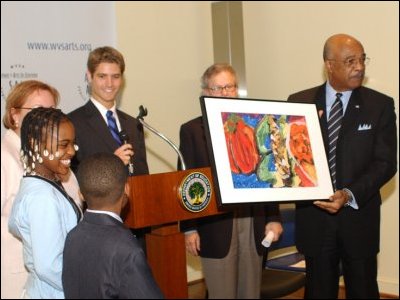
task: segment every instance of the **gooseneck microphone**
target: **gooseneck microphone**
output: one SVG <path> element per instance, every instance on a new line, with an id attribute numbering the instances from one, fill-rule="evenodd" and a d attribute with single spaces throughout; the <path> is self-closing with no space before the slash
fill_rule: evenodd
<path id="1" fill-rule="evenodd" d="M 129 143 L 129 138 L 125 130 L 121 130 L 119 133 L 119 136 L 123 144 L 125 144 Z M 134 172 L 133 157 L 132 155 L 128 164 L 128 170 L 129 176 L 133 176 Z"/>
<path id="2" fill-rule="evenodd" d="M 140 105 L 139 108 L 139 113 L 137 117 L 140 123 L 144 126 L 149 130 L 161 138 L 169 144 L 175 151 L 178 155 L 181 165 L 182 170 L 186 170 L 186 167 L 182 153 L 179 150 L 175 143 L 174 143 L 168 138 L 163 134 L 158 131 L 145 122 L 143 118 L 148 115 L 147 114 L 147 109 L 142 106 L 144 105 Z"/>

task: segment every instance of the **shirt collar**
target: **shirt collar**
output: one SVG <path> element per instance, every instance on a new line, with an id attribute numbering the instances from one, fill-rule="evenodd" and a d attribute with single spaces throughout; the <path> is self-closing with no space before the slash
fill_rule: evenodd
<path id="1" fill-rule="evenodd" d="M 90 99 L 96 107 L 100 111 L 102 115 L 105 115 L 108 110 L 114 111 L 113 112 L 115 116 L 116 113 L 116 106 L 114 102 L 114 105 L 109 109 L 108 109 L 102 104 L 94 98 L 92 97 L 90 97 Z"/>
<path id="2" fill-rule="evenodd" d="M 115 102 L 114 105 L 109 109 L 108 109 L 93 97 L 90 97 L 90 99 L 97 109 L 98 109 L 107 125 L 108 123 L 106 114 L 108 110 L 111 110 L 113 113 L 113 115 L 116 120 L 119 131 L 121 130 L 121 125 L 119 121 L 118 115 L 116 111 L 116 106 Z"/>
<path id="3" fill-rule="evenodd" d="M 107 211 L 97 210 L 87 209 L 86 211 L 91 213 L 104 214 L 108 215 L 112 217 L 122 223 L 123 223 L 123 222 L 120 216 L 117 214 L 113 212 Z"/>
<path id="4" fill-rule="evenodd" d="M 326 85 L 326 106 L 328 115 L 333 104 L 336 99 L 336 95 L 338 92 L 330 85 L 329 80 Z M 343 111 L 345 112 L 351 96 L 352 92 L 352 90 L 350 90 L 348 91 L 339 92 L 342 93 L 342 97 L 341 98 L 343 106 Z"/>

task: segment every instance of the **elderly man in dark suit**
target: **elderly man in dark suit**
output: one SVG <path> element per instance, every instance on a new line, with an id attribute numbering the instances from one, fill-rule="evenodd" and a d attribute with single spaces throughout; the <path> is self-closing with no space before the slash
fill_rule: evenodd
<path id="1" fill-rule="evenodd" d="M 338 298 L 339 266 L 341 262 L 346 289 L 346 298 L 380 298 L 377 282 L 377 254 L 379 250 L 380 210 L 381 201 L 380 188 L 393 177 L 397 169 L 397 152 L 396 119 L 393 99 L 374 90 L 361 86 L 364 78 L 366 64 L 368 59 L 361 43 L 353 37 L 345 34 L 338 34 L 330 37 L 325 43 L 323 57 L 328 80 L 323 85 L 291 95 L 288 101 L 311 102 L 316 103 L 335 192 L 329 200 L 297 205 L 296 215 L 297 245 L 299 251 L 305 253 L 307 270 L 306 291 L 305 298 Z"/>
<path id="2" fill-rule="evenodd" d="M 277 204 L 269 204 L 264 206 L 247 206 L 221 215 L 204 218 L 189 222 L 183 222 L 181 228 L 185 233 L 185 240 L 187 251 L 193 255 L 200 255 L 203 269 L 210 299 L 220 298 L 233 299 L 260 298 L 263 247 L 260 243 L 268 231 L 273 231 L 275 236 L 274 240 L 278 239 L 282 231 L 279 214 L 279 208 Z M 188 168 L 194 168 L 207 167 L 211 164 L 209 159 L 202 118 L 198 117 L 182 125 L 180 131 L 180 148 Z M 230 97 L 238 97 L 236 73 L 230 64 L 218 63 L 209 67 L 202 76 L 202 94 L 207 96 Z"/>
<path id="3" fill-rule="evenodd" d="M 97 153 L 83 160 L 78 172 L 78 180 L 82 194 L 87 202 L 88 208 L 85 213 L 84 218 L 67 236 L 63 256 L 63 287 L 66 298 L 81 299 L 139 299 L 164 298 L 152 275 L 145 256 L 136 239 L 124 225 L 120 216 L 121 211 L 127 202 L 127 194 L 129 194 L 129 185 L 127 185 L 127 173 L 121 160 L 111 153 Z"/>

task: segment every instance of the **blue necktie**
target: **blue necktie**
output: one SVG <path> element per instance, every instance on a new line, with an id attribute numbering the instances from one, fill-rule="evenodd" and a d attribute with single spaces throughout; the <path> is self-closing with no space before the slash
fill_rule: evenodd
<path id="1" fill-rule="evenodd" d="M 106 114 L 107 119 L 108 127 L 113 137 L 120 147 L 122 145 L 121 138 L 120 140 L 119 133 L 115 118 L 114 119 L 113 112 L 110 110 L 108 110 Z"/>
<path id="2" fill-rule="evenodd" d="M 329 145 L 328 162 L 332 180 L 333 186 L 336 191 L 336 147 L 338 138 L 343 116 L 343 105 L 341 99 L 342 93 L 336 93 L 336 99 L 330 111 L 328 123 Z"/>

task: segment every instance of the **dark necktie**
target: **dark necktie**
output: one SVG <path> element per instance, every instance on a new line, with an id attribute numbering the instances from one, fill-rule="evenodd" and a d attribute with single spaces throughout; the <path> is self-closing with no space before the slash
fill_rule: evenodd
<path id="1" fill-rule="evenodd" d="M 339 98 L 343 96 L 340 92 L 336 94 L 336 99 L 332 106 L 331 110 L 329 114 L 328 127 L 329 139 L 328 137 L 329 143 L 329 148 L 328 159 L 329 169 L 331 173 L 332 181 L 334 189 L 336 190 L 336 144 L 339 136 L 340 126 L 342 125 L 343 111 L 343 107 L 342 100 Z"/>
<path id="2" fill-rule="evenodd" d="M 108 127 L 113 137 L 120 147 L 122 144 L 122 143 L 119 136 L 119 133 L 115 118 L 114 119 L 113 112 L 110 110 L 108 110 L 106 114 L 107 119 Z"/>
<path id="3" fill-rule="evenodd" d="M 328 162 L 330 170 L 333 186 L 336 191 L 336 147 L 340 129 L 343 116 L 343 105 L 341 99 L 342 93 L 336 93 L 336 99 L 330 111 L 328 123 L 329 145 Z"/>

